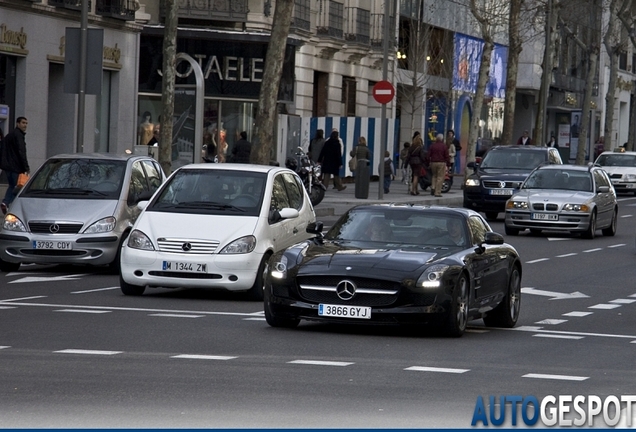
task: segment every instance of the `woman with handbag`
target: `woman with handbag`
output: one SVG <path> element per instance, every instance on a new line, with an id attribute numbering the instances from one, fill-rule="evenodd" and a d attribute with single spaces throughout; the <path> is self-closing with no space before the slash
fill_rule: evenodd
<path id="1" fill-rule="evenodd" d="M 423 145 L 423 141 L 419 132 L 416 131 L 413 136 L 412 142 L 408 154 L 408 163 L 411 168 L 412 174 L 412 179 L 409 193 L 412 195 L 419 195 L 420 193 L 418 190 L 419 178 L 420 172 L 424 164 L 424 155 L 425 151 Z"/>
<path id="2" fill-rule="evenodd" d="M 350 154 L 351 158 L 349 162 L 351 171 L 354 172 L 356 168 L 357 162 L 364 159 L 366 160 L 370 160 L 371 156 L 369 148 L 368 149 L 366 138 L 361 136 L 359 138 L 358 143 L 355 148 L 351 150 L 349 154 Z"/>

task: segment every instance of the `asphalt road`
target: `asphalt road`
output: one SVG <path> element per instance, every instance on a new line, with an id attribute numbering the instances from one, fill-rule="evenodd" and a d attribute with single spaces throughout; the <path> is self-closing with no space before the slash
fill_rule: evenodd
<path id="1" fill-rule="evenodd" d="M 118 288 L 118 277 L 103 271 L 84 267 L 24 266 L 19 273 L 0 274 L 0 419 L 4 428 L 79 427 L 155 428 L 178 427 L 406 428 L 469 427 L 478 397 L 509 395 L 596 395 L 603 397 L 636 393 L 636 287 L 634 280 L 636 198 L 621 197 L 618 235 L 587 240 L 567 235 L 525 235 L 505 238 L 519 250 L 523 260 L 522 307 L 519 325 L 513 330 L 487 329 L 480 320 L 472 322 L 467 333 L 461 339 L 448 339 L 433 332 L 410 329 L 329 325 L 303 322 L 296 330 L 273 329 L 265 323 L 261 305 L 239 295 L 213 291 L 148 289 L 143 297 L 123 297 Z M 503 221 L 492 222 L 493 229 L 503 233 Z"/>

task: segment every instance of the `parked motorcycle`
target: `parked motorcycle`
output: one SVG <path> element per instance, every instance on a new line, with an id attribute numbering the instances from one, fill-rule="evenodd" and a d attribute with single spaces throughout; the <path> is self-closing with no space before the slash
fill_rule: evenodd
<path id="1" fill-rule="evenodd" d="M 313 206 L 317 205 L 323 200 L 326 188 L 320 180 L 321 170 L 320 166 L 314 163 L 303 150 L 302 147 L 298 147 L 293 157 L 288 157 L 285 162 L 286 167 L 296 172 L 303 182 L 304 186 L 307 191 Z"/>

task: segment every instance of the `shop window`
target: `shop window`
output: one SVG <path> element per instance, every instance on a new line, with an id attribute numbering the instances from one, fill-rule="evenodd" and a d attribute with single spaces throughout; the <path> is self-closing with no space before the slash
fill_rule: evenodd
<path id="1" fill-rule="evenodd" d="M 355 78 L 349 77 L 343 77 L 342 86 L 342 99 L 341 101 L 344 105 L 344 115 L 348 117 L 355 117 L 356 113 L 356 83 Z"/>

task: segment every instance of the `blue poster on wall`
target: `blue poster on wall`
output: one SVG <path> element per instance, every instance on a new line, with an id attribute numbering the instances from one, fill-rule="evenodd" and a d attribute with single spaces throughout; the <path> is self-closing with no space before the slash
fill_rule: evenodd
<path id="1" fill-rule="evenodd" d="M 475 93 L 476 91 L 482 52 L 484 44 L 482 40 L 472 37 L 456 33 L 454 44 L 455 49 L 454 56 L 453 89 L 470 93 Z M 495 44 L 491 60 L 490 73 L 490 77 L 486 87 L 486 96 L 501 98 L 505 97 L 505 85 L 507 65 L 507 47 L 501 45 Z"/>

